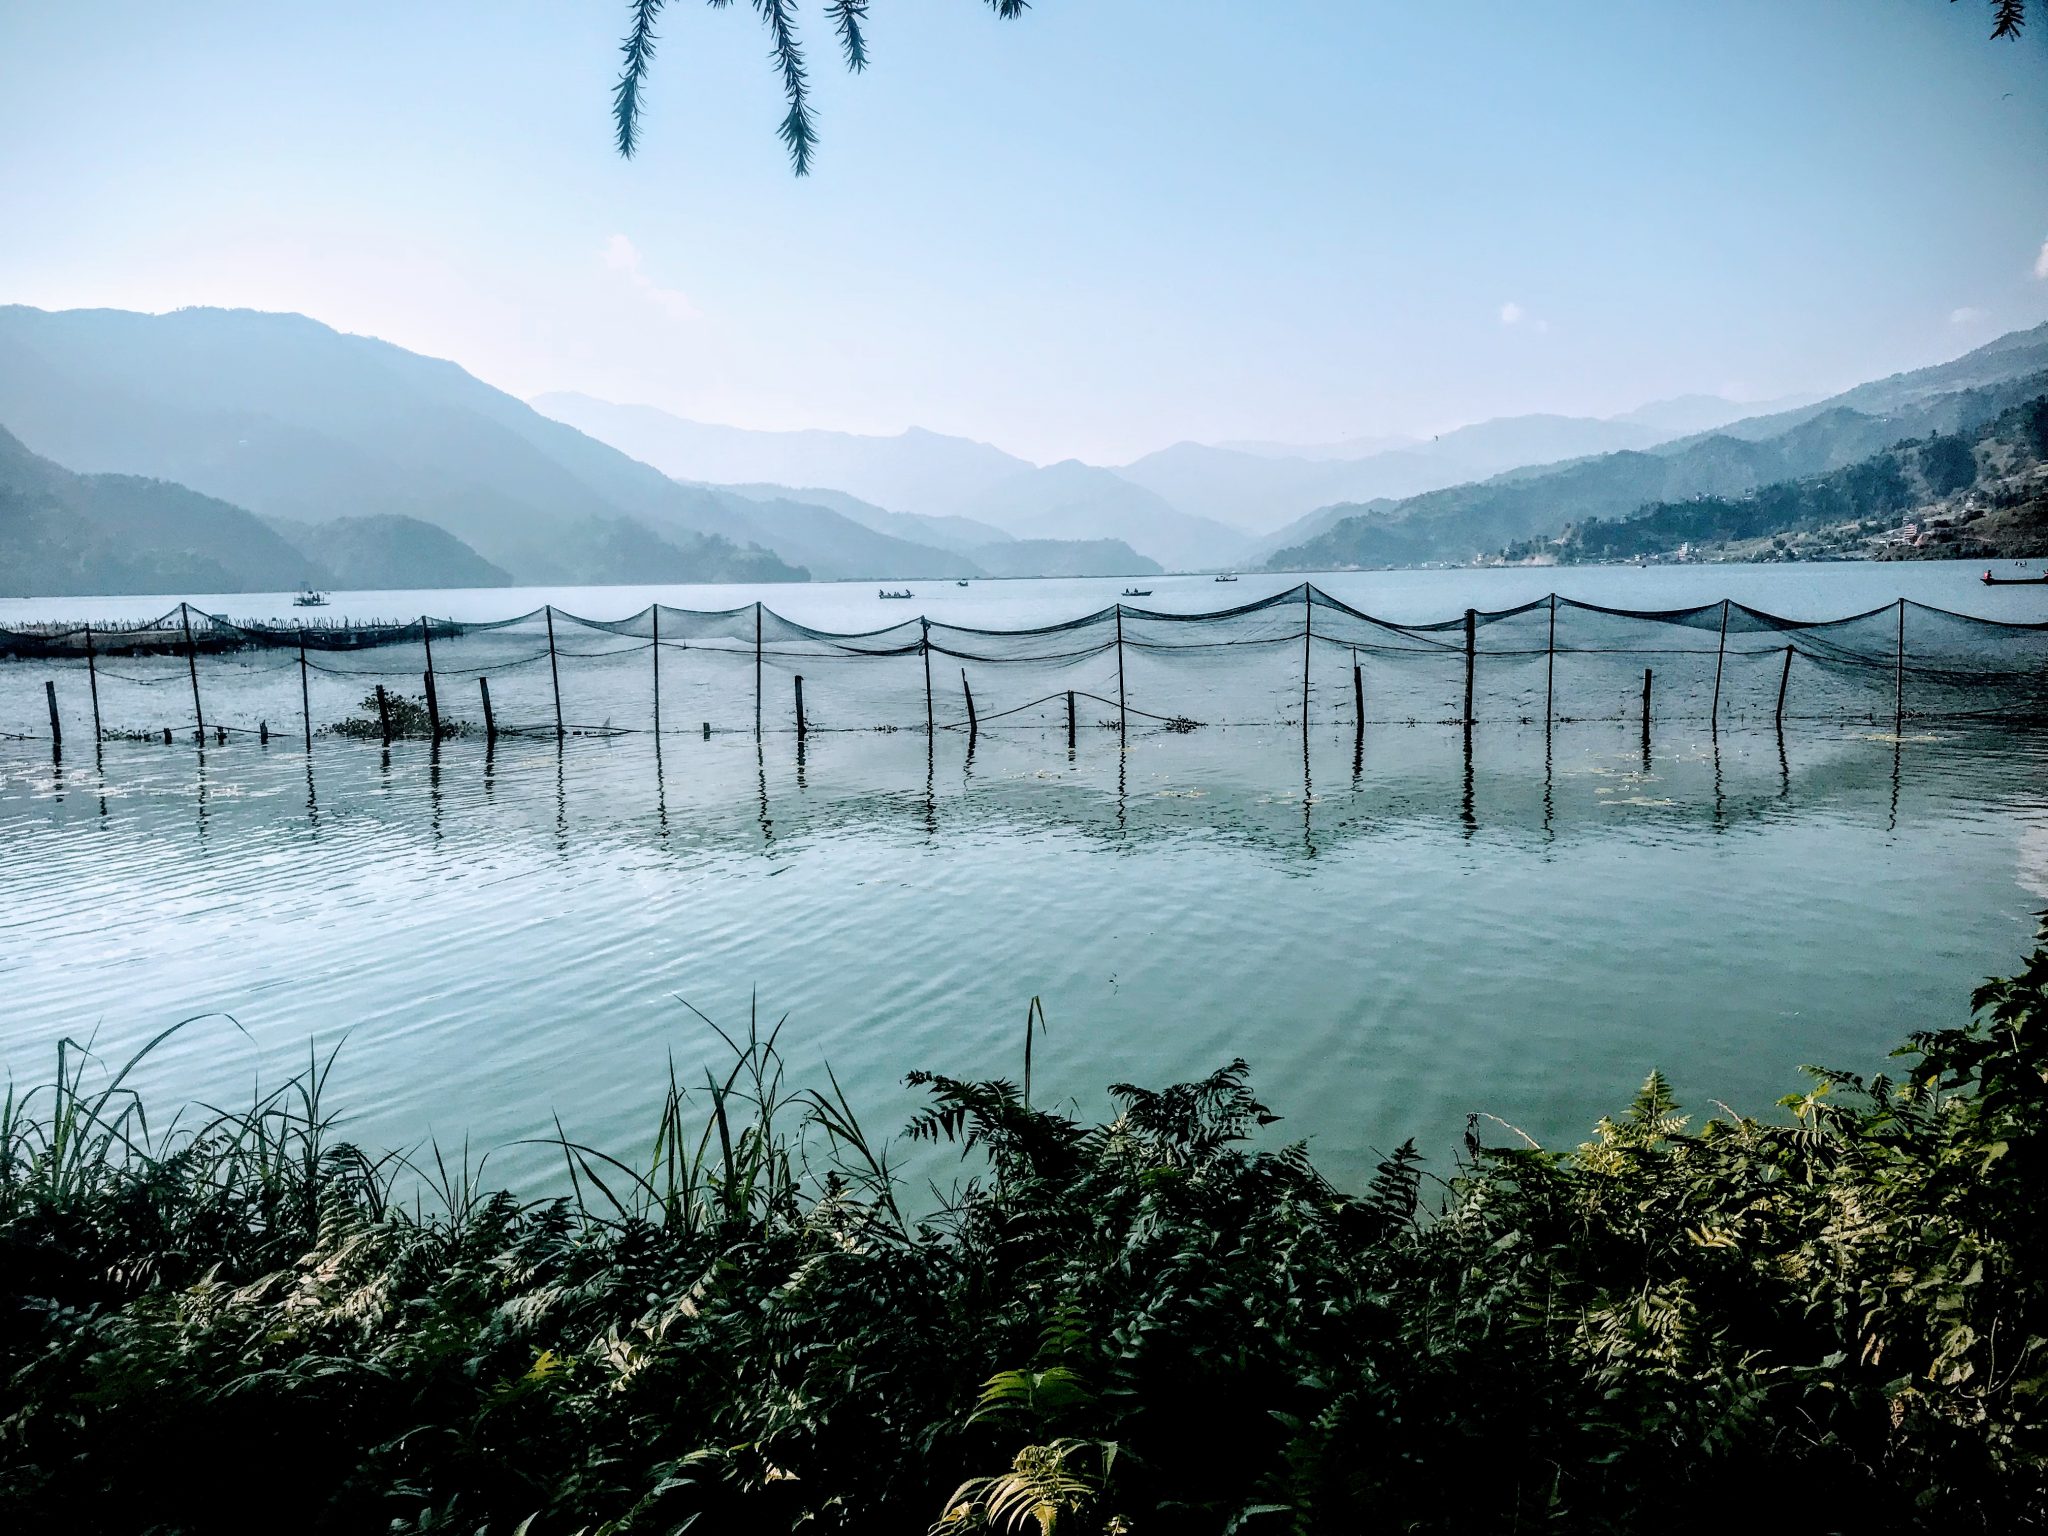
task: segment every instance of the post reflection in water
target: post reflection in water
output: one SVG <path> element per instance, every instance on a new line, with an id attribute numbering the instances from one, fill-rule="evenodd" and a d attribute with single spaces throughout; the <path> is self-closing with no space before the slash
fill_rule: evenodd
<path id="1" fill-rule="evenodd" d="M 533 1104 L 559 1106 L 572 1133 L 604 1146 L 639 1131 L 631 1085 L 669 1050 L 703 1050 L 669 1000 L 678 992 L 722 1022 L 754 993 L 887 1122 L 906 1069 L 1011 1074 L 1010 1004 L 1042 994 L 1056 1022 L 1046 1069 L 1062 1094 L 1194 1076 L 1243 1054 L 1262 1092 L 1342 1170 L 1393 1136 L 1448 1137 L 1472 1107 L 1502 1111 L 1548 1140 L 1578 1136 L 1657 1064 L 1691 1094 L 1766 1112 L 1806 1059 L 1875 1070 L 1900 1034 L 1962 1010 L 1970 986 L 2019 954 L 2048 886 L 2048 753 L 2038 735 L 1971 724 L 1888 739 L 1869 728 L 1801 731 L 1796 796 L 1788 734 L 1667 722 L 1648 784 L 1627 723 L 1547 728 L 1375 727 L 1370 782 L 1361 740 L 1249 731 L 1135 732 L 1113 753 L 1065 752 L 1061 732 L 839 733 L 802 743 L 729 736 L 393 744 L 322 740 L 318 763 L 231 745 L 168 765 L 157 747 L 109 743 L 92 794 L 37 747 L 0 759 L 2 1066 L 27 1073 L 54 1039 L 96 1019 L 112 1055 L 182 1016 L 225 1009 L 251 1034 L 168 1045 L 159 1070 L 170 1091 L 205 1097 L 299 1059 L 307 1039 L 354 1031 L 342 1066 L 366 1142 L 404 1143 L 432 1125 L 495 1146 L 534 1133 Z M 1335 783 L 1349 757 L 1352 793 L 1318 808 L 1315 785 Z M 550 1178 L 541 1157 L 507 1149 L 510 1170 Z"/>

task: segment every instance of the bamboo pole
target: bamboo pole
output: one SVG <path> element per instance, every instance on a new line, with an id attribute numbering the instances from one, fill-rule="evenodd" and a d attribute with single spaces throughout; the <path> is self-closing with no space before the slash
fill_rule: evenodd
<path id="1" fill-rule="evenodd" d="M 755 685 L 754 732 L 757 742 L 761 739 L 762 731 L 763 637 L 763 620 L 762 603 L 758 599 L 756 603 L 755 646 Z"/>
<path id="2" fill-rule="evenodd" d="M 659 629 L 659 602 L 650 606 L 652 622 L 653 716 L 653 728 L 658 737 L 661 727 L 661 683 L 659 663 L 660 640 Z"/>
<path id="3" fill-rule="evenodd" d="M 97 686 L 96 659 L 91 627 L 88 622 L 84 629 L 88 668 L 89 684 L 94 722 L 96 747 L 103 739 L 100 703 Z"/>
<path id="4" fill-rule="evenodd" d="M 1547 731 L 1553 718 L 1554 690 L 1555 641 L 1557 606 L 1557 596 L 1554 591 L 1549 598 L 1548 633 L 1546 651 L 1546 689 L 1545 724 Z"/>
<path id="5" fill-rule="evenodd" d="M 1777 697 L 1775 723 L 1782 730 L 1790 671 L 1795 647 L 1789 643 L 1786 647 L 1780 685 Z"/>
<path id="6" fill-rule="evenodd" d="M 197 739 L 200 745 L 204 745 L 205 726 L 196 663 L 196 651 L 190 620 L 190 608 L 188 603 L 181 602 L 180 609 L 183 626 L 195 713 Z"/>
<path id="7" fill-rule="evenodd" d="M 560 695 L 557 653 L 551 603 L 545 608 L 548 639 L 554 709 L 558 742 L 565 737 Z M 758 715 L 758 701 L 757 697 L 757 719 Z"/>
<path id="8" fill-rule="evenodd" d="M 1725 645 L 1730 613 L 1730 599 L 1724 598 L 1722 602 L 1722 612 L 1717 653 L 1717 660 L 1710 714 L 1710 733 L 1718 734 L 1718 704 L 1721 692 L 1725 654 Z"/>
<path id="9" fill-rule="evenodd" d="M 432 740 L 437 744 L 441 737 L 440 720 L 431 646 L 429 619 L 423 614 L 421 620 L 423 644 L 425 655 L 424 685 Z"/>
<path id="10" fill-rule="evenodd" d="M 930 626 L 928 618 L 920 617 L 921 637 L 920 648 L 923 662 L 925 699 L 927 711 L 927 738 L 935 738 L 935 722 L 931 672 L 929 630 Z"/>
<path id="11" fill-rule="evenodd" d="M 963 666 L 961 673 L 963 691 L 970 729 L 970 747 L 978 736 L 978 719 L 973 696 L 967 675 Z"/>
<path id="12" fill-rule="evenodd" d="M 1070 752 L 1074 750 L 1076 745 L 1076 691 L 1069 689 L 1066 694 L 1066 707 L 1067 745 Z"/>
<path id="13" fill-rule="evenodd" d="M 388 748 L 392 740 L 392 731 L 387 692 L 384 686 L 380 683 L 375 686 L 375 696 L 377 701 L 383 745 Z"/>
<path id="14" fill-rule="evenodd" d="M 1127 710 L 1125 684 L 1123 640 L 1123 603 L 1119 601 L 1115 609 L 1119 718 L 1119 729 L 1120 741 L 1127 736 Z"/>
<path id="15" fill-rule="evenodd" d="M 1895 677 L 1895 735 L 1901 729 L 1903 718 L 1903 694 L 1905 650 L 1904 641 L 1904 628 L 1906 608 L 1906 600 L 1901 596 L 1897 604 L 1897 631 Z"/>
<path id="16" fill-rule="evenodd" d="M 487 745 L 494 744 L 497 733 L 487 677 L 480 675 L 478 679 L 480 690 L 481 704 L 485 722 Z"/>
<path id="17" fill-rule="evenodd" d="M 310 703 L 308 667 L 305 645 L 305 628 L 301 622 L 298 637 L 298 657 L 302 688 L 302 714 L 305 748 L 309 756 L 312 750 L 312 734 L 310 718 Z"/>
<path id="18" fill-rule="evenodd" d="M 1304 640 L 1302 686 L 1302 735 L 1306 747 L 1309 728 L 1311 658 L 1313 617 L 1312 584 L 1304 580 L 1303 586 L 1304 602 Z"/>
<path id="19" fill-rule="evenodd" d="M 1476 656 L 1476 611 L 1468 607 L 1464 616 L 1465 656 L 1464 700 L 1463 719 L 1468 729 L 1474 722 L 1474 687 Z"/>
<path id="20" fill-rule="evenodd" d="M 794 677 L 794 687 L 796 731 L 799 742 L 803 742 L 807 735 L 807 725 L 804 704 L 803 677 L 799 674 Z"/>
<path id="21" fill-rule="evenodd" d="M 46 699 L 52 735 L 53 748 L 61 752 L 62 740 L 62 728 L 57 704 L 54 680 L 45 679 Z"/>

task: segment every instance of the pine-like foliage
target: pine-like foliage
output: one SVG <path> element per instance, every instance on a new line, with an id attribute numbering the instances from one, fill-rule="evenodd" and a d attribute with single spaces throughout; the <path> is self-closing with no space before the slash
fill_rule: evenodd
<path id="1" fill-rule="evenodd" d="M 771 42 L 771 59 L 783 88 L 786 110 L 778 129 L 796 175 L 808 175 L 817 142 L 816 122 L 809 101 L 809 77 L 798 29 L 796 0 L 752 0 L 753 7 L 768 31 Z M 618 153 L 630 159 L 639 147 L 645 87 L 657 48 L 656 23 L 668 0 L 629 0 L 629 29 L 621 44 L 622 68 L 613 93 L 614 126 Z M 869 59 L 865 32 L 870 0 L 828 0 L 825 9 L 849 72 L 864 72 Z M 999 19 L 1015 19 L 1028 9 L 1028 0 L 983 0 Z M 712 9 L 727 9 L 732 0 L 706 0 Z"/>

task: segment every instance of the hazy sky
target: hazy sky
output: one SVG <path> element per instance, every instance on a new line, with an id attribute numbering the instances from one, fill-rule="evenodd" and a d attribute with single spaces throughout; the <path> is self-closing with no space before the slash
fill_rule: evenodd
<path id="1" fill-rule="evenodd" d="M 0 8 L 0 302 L 161 309 L 196 303 L 291 310 L 444 357 L 519 395 L 566 388 L 748 426 L 894 431 L 912 423 L 989 440 L 1028 456 L 1117 462 L 1181 438 L 1323 440 L 1540 410 L 1603 414 L 1693 389 L 1756 398 L 1832 388 L 1941 358 L 2048 315 L 2048 14 L 2020 45 L 1992 44 L 1979 0 L 1501 0 L 1451 5 L 1349 0 L 1043 0 L 1020 22 L 998 23 L 979 0 L 873 0 L 868 74 L 845 76 L 814 0 L 803 6 L 824 140 L 814 176 L 793 180 L 774 134 L 782 103 L 752 11 L 674 0 L 666 17 L 643 156 L 615 158 L 607 113 L 625 7 L 610 0 L 346 4 L 10 1 Z"/>

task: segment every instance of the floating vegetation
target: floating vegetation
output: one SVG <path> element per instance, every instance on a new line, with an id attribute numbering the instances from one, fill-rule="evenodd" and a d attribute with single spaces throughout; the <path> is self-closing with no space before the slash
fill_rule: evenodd
<path id="1" fill-rule="evenodd" d="M 373 690 L 357 706 L 359 713 L 321 728 L 322 733 L 354 739 L 430 739 L 434 734 L 432 717 L 424 695 L 410 696 L 387 690 L 381 695 Z M 439 723 L 439 738 L 448 739 L 477 734 L 476 728 L 466 722 L 443 715 Z"/>

